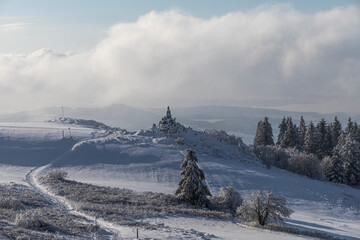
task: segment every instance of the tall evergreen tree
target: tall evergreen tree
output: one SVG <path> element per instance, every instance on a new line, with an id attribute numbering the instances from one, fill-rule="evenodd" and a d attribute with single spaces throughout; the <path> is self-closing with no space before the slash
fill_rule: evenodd
<path id="1" fill-rule="evenodd" d="M 299 128 L 300 144 L 300 145 L 303 150 L 304 146 L 304 141 L 305 139 L 306 129 L 305 121 L 302 115 L 300 118 Z"/>
<path id="2" fill-rule="evenodd" d="M 355 139 L 353 133 L 350 132 L 350 133 L 345 136 L 343 136 L 341 142 L 340 141 L 341 147 L 339 153 L 340 153 L 344 160 L 344 167 L 348 186 L 349 185 L 359 185 L 360 183 L 360 145 Z"/>
<path id="3" fill-rule="evenodd" d="M 207 206 L 209 201 L 207 196 L 212 196 L 208 188 L 204 182 L 205 180 L 205 175 L 203 171 L 199 167 L 197 163 L 198 161 L 197 157 L 195 152 L 191 150 L 187 150 L 185 158 L 182 164 L 181 163 L 182 173 L 181 171 L 182 178 L 179 183 L 178 188 L 175 193 L 181 200 L 188 202 L 194 205 L 203 206 Z"/>
<path id="4" fill-rule="evenodd" d="M 339 148 L 337 147 L 336 147 L 333 152 L 333 154 L 330 160 L 330 164 L 328 166 L 326 170 L 325 175 L 328 181 L 332 182 L 341 183 L 346 183 L 346 177 L 344 173 L 344 162 L 343 158 L 339 152 Z"/>
<path id="5" fill-rule="evenodd" d="M 360 144 L 360 126 L 357 126 L 356 133 L 356 139 Z"/>
<path id="6" fill-rule="evenodd" d="M 326 156 L 331 156 L 331 155 L 333 148 L 332 144 L 333 144 L 329 127 L 328 127 L 326 122 L 325 119 L 320 119 L 322 120 L 318 123 L 316 128 L 317 130 L 318 141 L 317 156 L 321 159 Z"/>
<path id="7" fill-rule="evenodd" d="M 332 136 L 333 142 L 333 146 L 336 146 L 338 144 L 338 140 L 340 136 L 342 133 L 342 127 L 340 122 L 337 117 L 336 115 L 332 123 L 330 124 L 330 128 Z"/>
<path id="8" fill-rule="evenodd" d="M 259 121 L 257 127 L 256 134 L 254 140 L 254 145 L 260 145 L 265 146 L 270 145 L 274 145 L 272 129 L 271 125 L 268 120 L 269 120 L 268 117 L 265 116 L 263 121 Z"/>
<path id="9" fill-rule="evenodd" d="M 299 150 L 302 151 L 304 150 L 304 145 L 303 147 L 304 143 L 302 142 L 304 142 L 301 136 L 300 128 L 295 124 L 293 125 L 294 141 L 294 147 Z"/>
<path id="10" fill-rule="evenodd" d="M 356 141 L 360 143 L 360 127 L 355 120 L 354 125 L 354 136 Z"/>
<path id="11" fill-rule="evenodd" d="M 265 134 L 264 132 L 263 121 L 259 121 L 257 124 L 257 127 L 254 139 L 253 141 L 254 145 L 264 145 L 265 140 L 264 138 Z"/>
<path id="12" fill-rule="evenodd" d="M 284 136 L 287 128 L 286 120 L 285 116 L 284 116 L 281 122 L 278 127 L 279 129 L 278 139 L 276 145 L 280 146 L 282 141 L 283 141 Z"/>
<path id="13" fill-rule="evenodd" d="M 290 117 L 289 116 L 286 120 L 286 127 L 287 127 L 283 137 L 280 143 L 280 147 L 285 148 L 292 147 L 293 143 L 293 137 L 294 127 L 292 122 L 292 118 Z"/>
<path id="14" fill-rule="evenodd" d="M 285 148 L 295 148 L 299 149 L 299 144 L 300 146 L 299 139 L 299 132 L 297 126 L 294 124 L 293 124 L 291 116 L 286 119 L 286 125 L 287 127 L 284 135 L 280 143 L 280 147 Z"/>
<path id="15" fill-rule="evenodd" d="M 304 145 L 304 149 L 306 153 L 311 154 L 316 154 L 317 152 L 318 144 L 318 140 L 317 133 L 313 124 L 311 120 L 310 122 L 305 133 Z"/>
<path id="16" fill-rule="evenodd" d="M 345 132 L 346 136 L 347 135 L 350 133 L 354 133 L 355 127 L 354 129 L 354 124 L 351 119 L 350 116 L 347 123 L 347 125 L 344 132 Z"/>

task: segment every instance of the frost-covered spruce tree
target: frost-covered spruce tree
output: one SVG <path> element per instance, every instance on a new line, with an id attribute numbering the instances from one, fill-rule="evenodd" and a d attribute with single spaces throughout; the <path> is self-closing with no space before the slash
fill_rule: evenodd
<path id="1" fill-rule="evenodd" d="M 345 136 L 339 138 L 343 138 L 340 143 L 341 145 L 339 146 L 340 150 L 339 151 L 340 155 L 343 157 L 344 161 L 344 167 L 346 176 L 347 184 L 350 185 L 359 185 L 360 183 L 360 145 L 355 139 L 353 133 L 350 132 L 350 133 Z"/>
<path id="2" fill-rule="evenodd" d="M 263 124 L 264 126 L 263 121 L 259 121 L 257 124 L 257 127 L 253 143 L 255 144 L 253 145 L 257 145 L 259 146 L 264 145 L 265 141 L 264 136 L 265 134 Z"/>
<path id="3" fill-rule="evenodd" d="M 318 141 L 317 156 L 321 159 L 326 156 L 331 156 L 333 148 L 333 141 L 331 137 L 331 133 L 329 128 L 325 120 L 326 119 L 320 119 L 322 120 L 318 123 L 316 128 L 317 130 Z"/>
<path id="4" fill-rule="evenodd" d="M 355 139 L 358 140 L 356 141 L 360 143 L 360 127 L 357 123 L 356 121 L 354 124 L 354 133 Z"/>
<path id="5" fill-rule="evenodd" d="M 204 181 L 205 181 L 205 175 L 203 171 L 199 167 L 197 163 L 198 160 L 195 152 L 191 150 L 186 150 L 186 155 L 184 160 L 182 164 L 181 163 L 182 173 L 181 171 L 182 178 L 179 183 L 178 189 L 176 190 L 175 195 L 180 199 L 186 202 L 188 202 L 194 205 L 201 206 L 208 206 L 208 200 L 207 196 L 212 196 L 210 192 Z"/>
<path id="6" fill-rule="evenodd" d="M 304 145 L 304 149 L 306 153 L 311 154 L 315 154 L 317 153 L 318 143 L 317 133 L 313 124 L 311 120 L 310 122 L 305 133 Z"/>
<path id="7" fill-rule="evenodd" d="M 352 121 L 350 117 L 349 118 L 347 124 L 347 126 L 346 126 L 344 131 L 346 136 L 347 135 L 350 133 L 354 133 L 355 127 L 354 128 L 354 123 Z"/>
<path id="8" fill-rule="evenodd" d="M 342 133 L 342 127 L 340 122 L 337 117 L 336 115 L 333 121 L 330 125 L 331 135 L 332 133 L 333 145 L 335 147 L 337 145 L 338 141 L 339 138 Z"/>
<path id="9" fill-rule="evenodd" d="M 306 128 L 305 121 L 303 117 L 302 115 L 300 118 L 299 128 L 300 144 L 303 149 L 305 136 L 306 132 Z"/>
<path id="10" fill-rule="evenodd" d="M 339 152 L 339 150 L 337 147 L 333 150 L 333 154 L 330 160 L 330 163 L 327 168 L 325 174 L 326 179 L 331 182 L 342 183 L 346 183 L 346 177 L 344 171 L 344 163 L 343 158 Z"/>
<path id="11" fill-rule="evenodd" d="M 285 116 L 284 116 L 281 122 L 278 127 L 279 129 L 278 139 L 276 145 L 279 146 L 280 146 L 283 141 L 284 136 L 287 128 L 286 120 Z"/>
<path id="12" fill-rule="evenodd" d="M 254 140 L 254 145 L 265 146 L 270 145 L 274 145 L 272 128 L 271 125 L 268 120 L 269 120 L 269 118 L 265 116 L 263 121 L 259 121 L 257 127 L 256 134 Z"/>
<path id="13" fill-rule="evenodd" d="M 293 125 L 292 118 L 290 117 L 288 117 L 286 121 L 286 130 L 280 142 L 279 146 L 282 148 L 295 148 L 299 149 L 300 145 L 299 140 L 299 134 L 297 126 L 294 123 Z"/>

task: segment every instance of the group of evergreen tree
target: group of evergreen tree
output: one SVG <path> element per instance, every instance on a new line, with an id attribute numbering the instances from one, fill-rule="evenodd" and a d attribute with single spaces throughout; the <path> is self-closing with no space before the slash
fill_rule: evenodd
<path id="1" fill-rule="evenodd" d="M 343 183 L 350 185 L 360 185 L 360 126 L 349 118 L 346 128 L 343 130 L 340 122 L 336 116 L 329 125 L 323 118 L 315 125 L 310 121 L 307 127 L 304 119 L 301 115 L 299 126 L 294 124 L 291 117 L 283 118 L 279 125 L 279 132 L 276 144 L 279 147 L 285 149 L 294 148 L 301 152 L 315 155 L 320 159 L 331 158 L 325 172 L 325 176 L 328 181 Z M 257 128 L 254 140 L 254 145 L 263 146 L 274 145 L 272 129 L 269 119 L 265 116 L 264 120 L 259 122 Z"/>

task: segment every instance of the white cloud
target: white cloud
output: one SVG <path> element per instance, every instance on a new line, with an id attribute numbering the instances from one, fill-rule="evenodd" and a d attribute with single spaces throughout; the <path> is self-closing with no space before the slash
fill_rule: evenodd
<path id="1" fill-rule="evenodd" d="M 0 54 L 0 80 L 1 108 L 9 111 L 22 108 L 33 108 L 50 105 L 97 106 L 119 102 L 149 105 L 163 99 L 165 105 L 174 98 L 180 104 L 191 101 L 195 104 L 206 99 L 213 102 L 217 100 L 267 99 L 271 101 L 288 100 L 293 104 L 308 102 L 343 102 L 343 98 L 359 100 L 360 83 L 360 11 L 357 7 L 336 8 L 330 11 L 313 14 L 305 14 L 289 9 L 271 7 L 257 9 L 247 12 L 236 12 L 209 19 L 200 19 L 174 11 L 162 12 L 152 12 L 141 17 L 136 22 L 118 24 L 110 28 L 107 36 L 92 49 L 84 53 L 71 55 L 57 54 L 50 50 L 40 50 L 28 55 Z M 337 111 L 351 109 L 345 104 L 333 104 Z"/>
<path id="2" fill-rule="evenodd" d="M 15 31 L 24 29 L 26 26 L 30 24 L 31 23 L 26 23 L 20 22 L 18 23 L 12 23 L 4 24 L 0 24 L 0 32 Z"/>

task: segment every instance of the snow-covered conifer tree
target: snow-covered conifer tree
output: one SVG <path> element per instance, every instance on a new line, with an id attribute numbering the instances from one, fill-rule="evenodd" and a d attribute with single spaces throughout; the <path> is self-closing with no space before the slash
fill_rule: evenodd
<path id="1" fill-rule="evenodd" d="M 342 144 L 338 147 L 340 148 L 339 152 L 342 157 L 343 157 L 344 161 L 344 167 L 348 186 L 349 185 L 359 185 L 360 183 L 360 145 L 355 139 L 353 133 L 350 132 L 350 133 L 345 136 L 339 137 L 342 138 L 340 144 Z"/>
<path id="2" fill-rule="evenodd" d="M 198 160 L 195 152 L 191 150 L 187 150 L 185 158 L 182 164 L 181 163 L 182 173 L 181 171 L 182 178 L 179 183 L 178 188 L 175 193 L 181 200 L 188 202 L 194 205 L 203 206 L 207 206 L 209 201 L 207 196 L 212 196 L 206 184 L 204 183 L 205 179 L 205 175 L 203 171 L 199 167 L 197 163 Z"/>
<path id="3" fill-rule="evenodd" d="M 300 144 L 302 149 L 304 145 L 304 141 L 306 132 L 306 128 L 305 121 L 302 115 L 300 118 L 299 128 Z"/>
<path id="4" fill-rule="evenodd" d="M 347 125 L 344 132 L 345 132 L 346 136 L 347 135 L 351 132 L 352 133 L 354 133 L 355 127 L 354 129 L 354 124 L 351 119 L 350 117 L 349 117 Z"/>
<path id="5" fill-rule="evenodd" d="M 338 142 L 338 138 L 339 138 L 342 132 L 342 127 L 340 122 L 336 116 L 335 117 L 333 121 L 330 125 L 331 135 L 332 133 L 333 144 L 334 148 L 336 146 Z"/>
<path id="6" fill-rule="evenodd" d="M 278 139 L 276 145 L 280 146 L 282 141 L 283 141 L 284 136 L 287 128 L 285 115 L 278 127 L 279 129 Z"/>
<path id="7" fill-rule="evenodd" d="M 296 147 L 294 148 L 299 148 L 300 143 L 299 138 L 298 128 L 293 124 L 292 119 L 291 117 L 288 117 L 286 121 L 286 127 L 287 127 L 282 139 L 281 139 L 280 143 L 280 147 L 285 148 L 291 148 Z"/>
<path id="8" fill-rule="evenodd" d="M 263 121 L 259 121 L 257 124 L 257 127 L 254 139 L 253 141 L 254 145 L 264 145 L 265 141 L 264 136 L 265 136 L 263 124 Z"/>
<path id="9" fill-rule="evenodd" d="M 331 133 L 329 128 L 325 120 L 326 119 L 321 119 L 321 120 L 317 125 L 316 130 L 317 128 L 318 144 L 317 153 L 316 153 L 319 158 L 320 159 L 321 159 L 326 156 L 331 156 L 333 148 L 333 141 L 331 137 Z"/>
<path id="10" fill-rule="evenodd" d="M 304 149 L 306 153 L 311 154 L 316 154 L 318 146 L 318 140 L 314 125 L 313 124 L 311 120 L 308 126 L 305 134 L 304 145 Z"/>
<path id="11" fill-rule="evenodd" d="M 354 136 L 358 143 L 360 143 L 360 127 L 357 123 L 356 121 L 354 124 Z"/>
<path id="12" fill-rule="evenodd" d="M 254 145 L 260 145 L 265 146 L 270 145 L 274 145 L 272 129 L 271 125 L 268 120 L 269 120 L 268 117 L 264 117 L 264 120 L 258 122 L 256 133 L 254 140 Z"/>
<path id="13" fill-rule="evenodd" d="M 346 183 L 346 177 L 344 171 L 344 163 L 343 158 L 339 152 L 339 150 L 337 147 L 333 150 L 333 154 L 330 160 L 330 163 L 327 168 L 325 174 L 327 180 L 331 182 L 342 183 Z"/>

